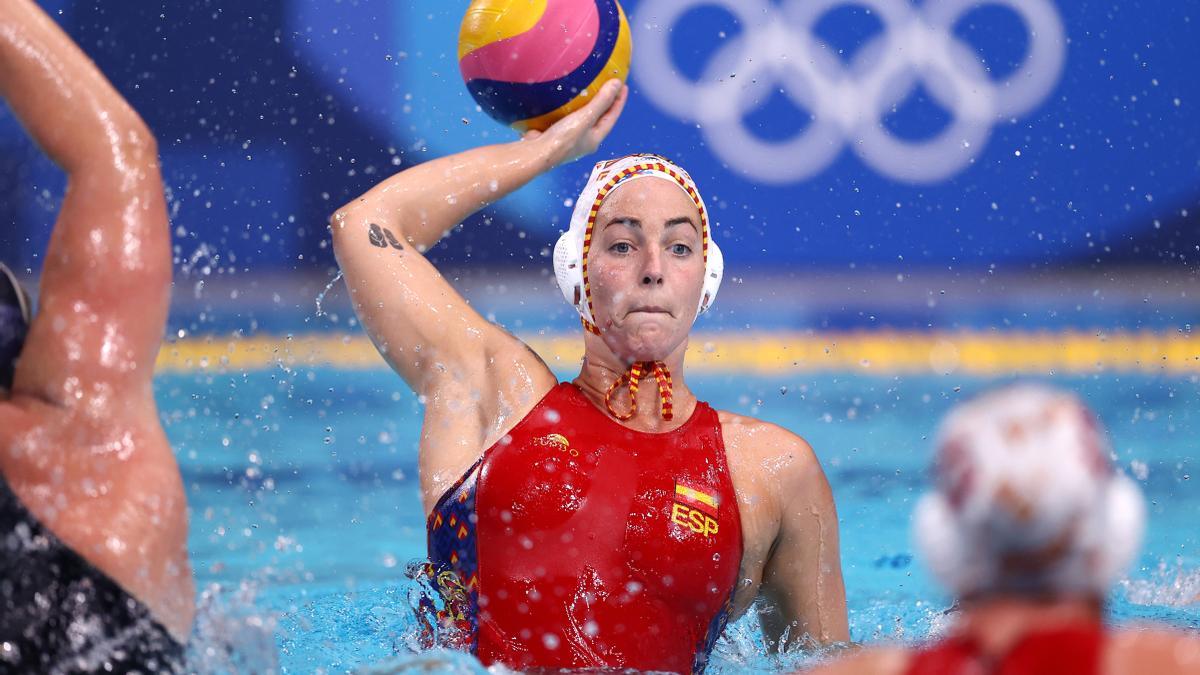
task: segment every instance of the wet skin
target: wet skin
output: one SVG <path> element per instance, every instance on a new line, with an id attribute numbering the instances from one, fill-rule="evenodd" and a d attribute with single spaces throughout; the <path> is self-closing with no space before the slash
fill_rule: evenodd
<path id="1" fill-rule="evenodd" d="M 151 381 L 166 319 L 171 285 L 170 236 L 155 140 L 140 119 L 81 51 L 31 1 L 7 0 L 0 4 L 0 91 L 38 145 L 69 175 L 67 192 L 44 258 L 38 308 L 18 364 L 12 392 L 0 393 L 0 470 L 25 506 L 60 539 L 148 606 L 152 613 L 179 641 L 186 641 L 194 611 L 194 586 L 186 549 L 187 527 L 186 499 L 176 461 L 159 422 Z"/>
<path id="2" fill-rule="evenodd" d="M 624 103 L 625 89 L 611 83 L 590 103 L 545 131 L 513 143 L 484 147 L 424 163 L 386 180 L 338 211 L 331 221 L 335 250 L 359 317 L 386 360 L 426 402 L 419 461 L 426 510 L 491 446 L 516 425 L 554 385 L 557 379 L 543 361 L 519 340 L 479 316 L 420 253 L 471 213 L 553 167 L 591 153 L 614 124 Z M 589 255 L 595 317 L 602 336 L 584 335 L 585 359 L 575 383 L 603 411 L 605 391 L 634 361 L 661 360 L 673 372 L 674 419 L 662 420 L 657 405 L 639 405 L 635 417 L 621 424 L 641 431 L 666 433 L 685 423 L 697 403 L 685 380 L 684 355 L 700 295 L 704 270 L 697 208 L 682 190 L 665 180 L 642 178 L 620 186 L 605 200 L 598 215 L 598 231 Z M 844 591 L 838 549 L 836 512 L 825 475 L 806 441 L 786 430 L 751 418 L 720 412 L 724 441 L 742 518 L 744 554 L 736 600 L 738 614 L 760 595 L 768 601 L 763 624 L 769 639 L 778 640 L 790 623 L 792 637 L 808 634 L 821 643 L 848 640 Z M 389 231 L 400 237 L 403 247 L 379 246 Z"/>

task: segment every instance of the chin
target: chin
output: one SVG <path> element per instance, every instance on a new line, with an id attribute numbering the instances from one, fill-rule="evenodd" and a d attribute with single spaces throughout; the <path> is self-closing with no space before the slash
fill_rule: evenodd
<path id="1" fill-rule="evenodd" d="M 634 331 L 610 331 L 606 338 L 606 342 L 616 355 L 629 362 L 646 361 L 663 361 L 686 339 L 686 334 L 679 336 L 661 326 L 638 326 Z"/>

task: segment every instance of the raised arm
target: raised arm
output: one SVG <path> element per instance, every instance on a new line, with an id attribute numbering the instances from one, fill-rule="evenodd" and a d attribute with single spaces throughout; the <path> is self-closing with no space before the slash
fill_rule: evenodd
<path id="1" fill-rule="evenodd" d="M 45 256 L 38 309 L 16 375 L 12 397 L 28 396 L 61 406 L 86 399 L 102 386 L 106 395 L 121 396 L 127 403 L 152 402 L 150 383 L 168 309 L 171 271 L 168 223 L 154 139 L 143 122 L 84 53 L 31 0 L 5 0 L 0 3 L 0 92 L 34 140 L 68 175 L 67 192 Z"/>
<path id="2" fill-rule="evenodd" d="M 831 489 L 820 465 L 810 446 L 800 438 L 776 428 L 771 435 L 780 454 L 786 461 L 780 462 L 778 494 L 782 508 L 779 533 L 764 570 L 762 593 L 772 607 L 762 618 L 764 634 L 770 644 L 779 644 L 780 639 L 786 639 L 785 647 L 809 639 L 821 644 L 848 642 L 849 638 L 845 592 L 840 559 L 838 521 Z"/>
<path id="3" fill-rule="evenodd" d="M 18 362 L 10 400 L 0 402 L 0 445 L 4 478 L 26 507 L 62 541 L 147 606 L 180 643 L 188 636 L 194 608 L 194 588 L 187 553 L 186 501 L 179 471 L 158 419 L 151 380 L 168 310 L 171 276 L 170 234 L 154 139 L 142 121 L 81 50 L 30 0 L 0 0 L 0 91 L 35 141 L 68 175 L 67 191 L 44 259 L 39 304 Z"/>
<path id="4" fill-rule="evenodd" d="M 594 100 L 541 134 L 532 134 L 517 142 L 482 147 L 420 164 L 386 180 L 336 212 L 331 223 L 335 251 L 359 317 L 382 354 L 418 394 L 434 397 L 452 383 L 470 388 L 476 395 L 491 377 L 511 377 L 526 369 L 531 377 L 552 381 L 552 375 L 523 345 L 476 313 L 421 254 L 473 212 L 513 191 L 553 167 L 592 152 L 612 128 L 624 104 L 626 88 L 614 80 L 601 89 Z"/>

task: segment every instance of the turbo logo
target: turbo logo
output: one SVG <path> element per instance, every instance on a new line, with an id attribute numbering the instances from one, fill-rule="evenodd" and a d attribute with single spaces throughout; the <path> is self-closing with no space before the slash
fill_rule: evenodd
<path id="1" fill-rule="evenodd" d="M 631 24 L 636 32 L 633 73 L 644 96 L 665 113 L 699 125 L 710 149 L 731 167 L 761 183 L 788 184 L 811 178 L 826 169 L 848 145 L 868 166 L 888 177 L 910 183 L 936 183 L 966 168 L 981 152 L 995 124 L 1024 115 L 1045 100 L 1059 80 L 1065 57 L 1065 32 L 1052 0 L 928 0 L 916 8 L 907 0 L 788 0 L 778 7 L 769 0 L 643 0 Z M 973 9 L 986 5 L 1006 6 L 1019 16 L 1028 34 L 1028 51 L 1019 68 L 1005 79 L 993 82 L 975 49 L 952 34 L 956 22 Z M 668 49 L 672 30 L 687 11 L 702 6 L 723 7 L 737 19 L 743 33 L 726 41 L 712 56 L 702 76 L 695 83 L 680 75 Z M 814 26 L 826 13 L 844 6 L 864 6 L 884 24 L 882 32 L 860 48 L 846 65 L 814 32 Z M 936 136 L 916 142 L 898 138 L 886 129 L 881 120 L 920 85 L 924 84 L 934 101 L 949 112 L 952 120 Z M 774 90 L 781 91 L 795 104 L 811 113 L 811 122 L 793 138 L 775 142 L 759 139 L 746 128 L 745 118 Z"/>

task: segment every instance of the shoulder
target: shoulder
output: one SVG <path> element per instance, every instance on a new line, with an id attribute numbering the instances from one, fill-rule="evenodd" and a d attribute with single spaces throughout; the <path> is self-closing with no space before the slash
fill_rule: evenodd
<path id="1" fill-rule="evenodd" d="M 816 667 L 802 672 L 813 675 L 856 675 L 860 674 L 887 675 L 903 673 L 908 666 L 909 656 L 905 650 L 897 648 L 884 648 L 858 651 L 849 655 L 831 660 Z"/>
<path id="2" fill-rule="evenodd" d="M 1200 673 L 1200 636 L 1180 631 L 1173 631 L 1155 626 L 1135 627 L 1114 631 L 1108 639 L 1107 659 L 1112 672 Z"/>
<path id="3" fill-rule="evenodd" d="M 798 435 L 778 425 L 753 418 L 719 410 L 728 465 L 737 489 L 765 514 L 769 513 L 781 523 L 796 522 L 784 516 L 798 509 L 832 515 L 836 510 L 831 489 L 816 453 L 807 441 Z M 743 509 L 750 506 L 743 499 Z"/>
<path id="4" fill-rule="evenodd" d="M 733 444 L 746 449 L 759 448 L 771 455 L 777 455 L 781 453 L 788 453 L 803 457 L 814 457 L 812 447 L 800 436 L 776 424 L 726 411 L 717 411 L 726 445 Z"/>
<path id="5" fill-rule="evenodd" d="M 774 477 L 781 483 L 802 483 L 815 481 L 824 482 L 824 476 L 818 459 L 811 445 L 802 437 L 776 424 L 726 411 L 718 411 L 724 441 L 731 462 L 737 462 L 747 469 Z"/>

